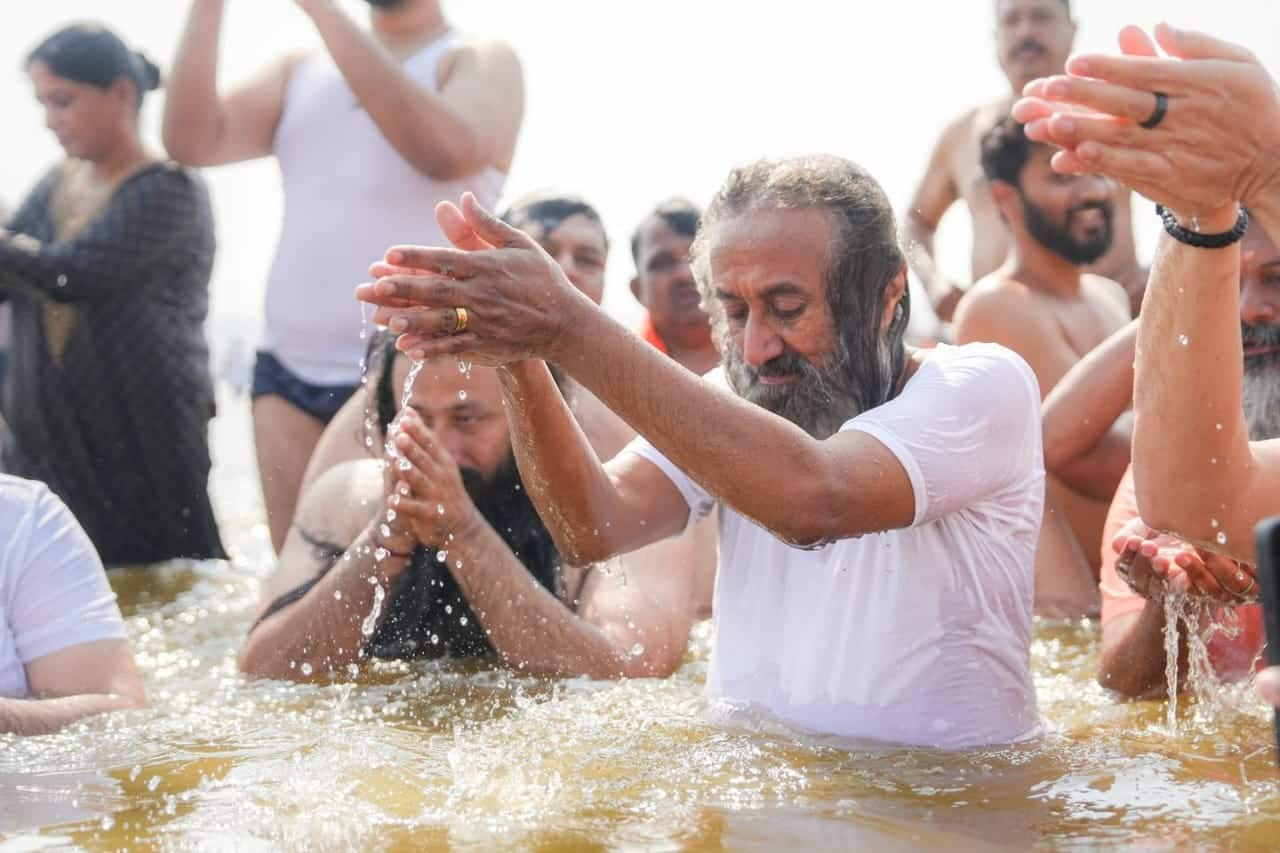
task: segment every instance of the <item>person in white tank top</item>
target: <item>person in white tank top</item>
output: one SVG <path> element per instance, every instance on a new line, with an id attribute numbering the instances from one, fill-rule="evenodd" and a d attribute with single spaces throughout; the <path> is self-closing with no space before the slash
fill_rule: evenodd
<path id="1" fill-rule="evenodd" d="M 279 550 L 293 516 L 303 472 L 325 425 L 360 383 L 363 315 L 351 292 L 390 244 L 443 241 L 433 214 L 436 203 L 468 191 L 491 204 L 497 200 L 512 159 L 523 113 L 523 82 L 519 61 L 508 45 L 462 40 L 450 28 L 438 0 L 371 0 L 371 31 L 363 31 L 331 0 L 297 0 L 321 35 L 327 52 L 307 57 L 283 57 L 247 83 L 220 95 L 216 87 L 218 44 L 226 0 L 193 0 L 173 69 L 163 123 L 164 142 L 173 159 L 192 166 L 215 166 L 274 154 L 280 162 L 285 192 L 285 217 L 267 289 L 265 334 L 254 375 L 254 433 L 272 544 Z"/>

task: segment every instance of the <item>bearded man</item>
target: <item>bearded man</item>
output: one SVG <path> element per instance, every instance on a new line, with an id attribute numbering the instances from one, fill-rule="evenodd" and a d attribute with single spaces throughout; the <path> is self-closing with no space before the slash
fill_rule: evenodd
<path id="1" fill-rule="evenodd" d="M 766 713 L 796 727 L 842 736 L 952 749 L 1015 741 L 1035 735 L 1040 727 L 1029 664 L 1034 551 L 1041 520 L 1043 476 L 1038 387 L 1027 364 L 1006 348 L 986 343 L 916 352 L 902 342 L 909 315 L 906 266 L 888 199 L 870 174 L 844 159 L 822 156 L 755 163 L 733 171 L 705 214 L 693 252 L 696 281 L 710 314 L 725 368 L 701 379 L 651 348 L 578 293 L 533 241 L 485 213 L 471 196 L 437 211 L 455 249 L 394 248 L 357 297 L 381 306 L 376 319 L 402 335 L 400 347 L 418 355 L 454 353 L 501 365 L 518 462 L 531 495 L 567 560 L 589 563 L 677 534 L 719 505 L 719 561 L 714 608 L 716 636 L 707 692 L 732 706 Z M 642 435 L 620 456 L 602 465 L 578 431 L 543 362 L 550 361 L 587 387 Z"/>
<path id="2" fill-rule="evenodd" d="M 995 125 L 981 140 L 982 167 L 1011 242 L 1005 264 L 971 288 L 956 311 L 955 330 L 957 342 L 987 341 L 1005 345 L 1026 359 L 1037 376 L 1042 393 L 1047 395 L 1077 362 L 1129 321 L 1129 304 L 1124 289 L 1114 281 L 1086 272 L 1086 266 L 1102 257 L 1112 245 L 1115 183 L 1092 175 L 1064 176 L 1054 173 L 1050 164 L 1053 148 L 1028 140 L 1021 125 L 1007 118 Z M 1044 615 L 1073 618 L 1096 610 L 1097 550 L 1115 481 L 1066 485 L 1051 473 L 1047 484 L 1046 515 L 1037 556 L 1037 610 Z"/>

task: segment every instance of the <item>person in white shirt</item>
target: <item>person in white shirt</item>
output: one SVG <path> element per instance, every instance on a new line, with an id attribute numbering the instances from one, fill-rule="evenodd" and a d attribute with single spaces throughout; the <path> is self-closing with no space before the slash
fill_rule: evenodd
<path id="1" fill-rule="evenodd" d="M 441 225 L 457 248 L 394 247 L 379 280 L 356 290 L 358 298 L 380 305 L 374 319 L 401 334 L 400 347 L 415 355 L 463 354 L 480 362 L 500 364 L 518 460 L 526 484 L 567 560 L 585 564 L 674 535 L 718 505 L 720 546 L 714 610 L 716 636 L 707 689 L 728 704 L 766 711 L 797 727 L 840 736 L 949 749 L 1013 742 L 1036 735 L 1041 727 L 1030 670 L 1034 556 L 1044 497 L 1039 390 L 1029 366 L 1008 349 L 986 343 L 916 352 L 902 342 L 909 315 L 906 268 L 888 199 L 869 173 L 841 158 L 822 156 L 755 163 L 733 171 L 707 210 L 694 250 L 695 271 L 725 366 L 705 381 L 666 359 L 571 288 L 556 265 L 530 239 L 487 214 L 471 196 L 440 210 Z M 590 390 L 645 437 L 605 466 L 592 454 L 555 389 L 543 360 L 554 363 Z M 429 486 L 417 486 L 408 507 L 436 506 Z"/>
<path id="2" fill-rule="evenodd" d="M 90 540 L 66 506 L 41 483 L 0 474 L 0 734 L 33 735 L 51 733 L 87 716 L 146 705 L 146 697 L 117 605 L 100 560 Z"/>

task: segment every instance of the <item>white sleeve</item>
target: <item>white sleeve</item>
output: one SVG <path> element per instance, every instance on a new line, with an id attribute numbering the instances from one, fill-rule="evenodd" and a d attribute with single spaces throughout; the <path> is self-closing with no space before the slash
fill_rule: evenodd
<path id="1" fill-rule="evenodd" d="M 654 464 L 665 474 L 681 494 L 688 506 L 690 514 L 686 529 L 707 516 L 714 509 L 716 501 L 709 493 L 677 467 L 663 454 L 643 436 L 638 436 L 621 452 L 634 454 Z"/>
<path id="2" fill-rule="evenodd" d="M 10 621 L 17 652 L 23 665 L 69 647 L 100 640 L 124 638 L 126 634 L 117 603 L 96 550 L 76 519 L 61 501 L 47 489 L 41 488 L 31 512 L 31 522 L 25 548 L 16 555 L 18 562 L 14 567 L 17 577 L 12 591 Z"/>
<path id="3" fill-rule="evenodd" d="M 993 344 L 971 344 L 928 359 L 898 398 L 850 420 L 841 430 L 858 430 L 880 441 L 899 459 L 909 476 L 915 499 L 914 527 L 928 523 L 1013 487 L 1044 481 L 1039 385 L 1028 365 L 1012 351 Z"/>

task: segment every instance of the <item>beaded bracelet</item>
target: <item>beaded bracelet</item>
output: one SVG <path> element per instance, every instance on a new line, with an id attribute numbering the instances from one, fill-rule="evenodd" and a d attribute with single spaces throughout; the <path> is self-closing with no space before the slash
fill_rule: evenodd
<path id="1" fill-rule="evenodd" d="M 1180 225 L 1175 214 L 1158 203 L 1155 209 L 1162 219 L 1166 232 L 1177 241 L 1196 248 L 1213 249 L 1225 248 L 1239 242 L 1243 237 L 1249 225 L 1249 214 L 1243 205 L 1239 206 L 1239 212 L 1236 224 L 1230 231 L 1214 234 L 1202 234 L 1195 230 L 1186 229 Z"/>

